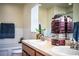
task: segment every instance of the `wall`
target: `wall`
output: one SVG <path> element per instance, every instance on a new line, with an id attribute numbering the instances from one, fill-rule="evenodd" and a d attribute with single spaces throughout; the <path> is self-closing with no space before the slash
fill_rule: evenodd
<path id="1" fill-rule="evenodd" d="M 75 22 L 79 21 L 79 4 L 73 4 L 73 21 Z"/>
<path id="2" fill-rule="evenodd" d="M 1 22 L 11 23 L 15 23 L 16 27 L 22 28 L 23 26 L 23 12 L 22 8 L 23 10 L 23 5 L 21 4 L 0 4 L 0 16 Z"/>
<path id="3" fill-rule="evenodd" d="M 18 45 L 19 38 L 20 39 L 23 35 L 23 26 L 24 22 L 23 15 L 23 6 L 25 5 L 19 4 L 0 4 L 0 22 L 5 23 L 14 23 L 15 25 L 15 38 L 13 39 L 5 39 L 1 40 L 0 38 L 0 47 L 10 47 Z"/>
<path id="4" fill-rule="evenodd" d="M 39 23 L 41 23 L 42 27 L 43 28 L 47 29 L 47 24 L 48 14 L 48 10 L 46 8 L 40 7 L 39 10 Z"/>
<path id="5" fill-rule="evenodd" d="M 35 38 L 35 33 L 32 33 L 31 30 L 31 8 L 36 4 L 32 4 L 28 3 L 30 4 L 25 4 L 24 7 L 24 39 L 31 39 Z"/>
<path id="6" fill-rule="evenodd" d="M 73 6 L 71 4 L 71 6 L 66 8 L 66 14 L 65 15 L 71 16 L 73 19 Z"/>
<path id="7" fill-rule="evenodd" d="M 50 8 L 52 9 L 48 9 L 48 26 L 47 26 L 49 30 L 51 28 L 51 24 L 52 18 L 54 15 L 54 7 Z"/>

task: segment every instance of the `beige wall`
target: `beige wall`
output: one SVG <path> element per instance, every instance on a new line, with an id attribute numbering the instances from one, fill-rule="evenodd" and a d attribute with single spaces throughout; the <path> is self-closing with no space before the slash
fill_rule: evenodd
<path id="1" fill-rule="evenodd" d="M 64 7 L 54 6 L 54 15 L 57 14 L 65 14 L 67 12 L 65 10 L 67 9 Z"/>
<path id="2" fill-rule="evenodd" d="M 2 45 L 3 48 L 10 47 L 15 47 L 19 46 L 18 41 L 19 43 L 20 38 L 23 37 L 23 25 L 24 27 L 23 23 L 24 25 L 23 12 L 24 12 L 23 9 L 24 7 L 23 6 L 25 5 L 21 4 L 0 4 L 0 24 L 1 22 L 6 23 L 15 23 L 15 38 L 8 38 L 0 39 L 0 46 L 1 44 L 0 48 Z M 6 29 L 5 28 L 5 30 L 6 30 Z"/>
<path id="3" fill-rule="evenodd" d="M 23 5 L 21 4 L 0 4 L 0 22 L 7 23 L 15 23 L 16 27 L 23 28 L 23 23 L 24 25 L 23 21 L 24 23 L 23 14 Z"/>
<path id="4" fill-rule="evenodd" d="M 35 33 L 32 33 L 31 30 L 31 8 L 36 4 L 25 4 L 24 7 L 24 38 L 26 39 L 30 39 L 35 38 Z"/>
<path id="5" fill-rule="evenodd" d="M 50 9 L 48 9 L 48 24 L 47 22 L 48 26 L 46 27 L 50 28 L 51 26 L 52 17 L 54 16 L 54 8 L 53 7 Z"/>
<path id="6" fill-rule="evenodd" d="M 79 23 L 79 4 L 73 4 L 73 21 L 76 22 L 78 21 Z"/>
<path id="7" fill-rule="evenodd" d="M 48 10 L 46 8 L 40 7 L 39 10 L 39 23 L 41 23 L 43 29 L 44 27 L 46 29 L 47 28 L 48 16 Z"/>

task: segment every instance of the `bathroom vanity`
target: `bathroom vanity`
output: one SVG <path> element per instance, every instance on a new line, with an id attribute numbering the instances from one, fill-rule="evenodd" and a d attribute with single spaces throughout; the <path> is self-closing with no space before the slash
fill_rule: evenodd
<path id="1" fill-rule="evenodd" d="M 79 56 L 77 55 L 79 55 L 79 51 L 77 50 L 71 49 L 70 46 L 58 46 L 50 45 L 52 44 L 48 41 L 44 41 L 32 39 L 33 40 L 23 40 L 22 43 L 22 55 L 25 56 L 67 56 L 72 55 L 70 56 L 75 55 Z"/>
<path id="2" fill-rule="evenodd" d="M 25 56 L 44 56 L 48 55 L 47 56 L 52 54 L 46 53 L 44 50 L 43 52 L 44 48 L 43 50 L 44 47 L 43 47 L 46 42 L 42 42 L 41 40 L 23 40 L 22 43 L 22 55 Z"/>

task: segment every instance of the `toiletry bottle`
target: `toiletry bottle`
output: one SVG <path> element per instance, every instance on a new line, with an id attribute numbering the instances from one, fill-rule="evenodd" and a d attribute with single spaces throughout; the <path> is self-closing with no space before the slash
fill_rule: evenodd
<path id="1" fill-rule="evenodd" d="M 72 39 L 70 44 L 70 48 L 74 48 L 74 40 Z"/>

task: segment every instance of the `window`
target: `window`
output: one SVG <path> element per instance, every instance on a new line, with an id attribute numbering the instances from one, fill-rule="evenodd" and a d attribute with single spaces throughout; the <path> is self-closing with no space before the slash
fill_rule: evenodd
<path id="1" fill-rule="evenodd" d="M 36 28 L 38 28 L 38 19 L 39 7 L 40 6 L 36 5 L 31 9 L 31 32 L 36 32 Z"/>

